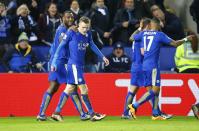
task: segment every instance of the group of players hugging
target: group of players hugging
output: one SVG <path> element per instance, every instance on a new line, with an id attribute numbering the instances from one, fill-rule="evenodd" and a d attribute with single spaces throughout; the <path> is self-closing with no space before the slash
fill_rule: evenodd
<path id="1" fill-rule="evenodd" d="M 91 22 L 90 19 L 84 16 L 79 19 L 78 26 L 74 25 L 74 19 L 73 15 L 69 10 L 63 13 L 62 24 L 58 28 L 55 35 L 54 42 L 51 47 L 50 52 L 51 57 L 49 63 L 50 67 L 49 76 L 49 80 L 50 84 L 49 88 L 45 91 L 42 102 L 40 107 L 40 111 L 37 117 L 37 120 L 42 121 L 46 121 L 47 117 L 45 114 L 47 108 L 50 102 L 52 97 L 57 91 L 61 84 L 67 84 L 65 88 L 60 97 L 59 101 L 55 110 L 50 119 L 57 121 L 63 121 L 63 117 L 61 116 L 61 112 L 65 104 L 70 96 L 76 108 L 80 115 L 80 119 L 83 120 L 99 121 L 107 116 L 104 114 L 96 113 L 93 109 L 88 96 L 88 88 L 85 82 L 84 76 L 84 61 L 86 49 L 89 46 L 105 63 L 105 65 L 109 65 L 109 61 L 101 52 L 94 43 L 92 39 L 92 35 L 90 31 L 90 26 Z M 167 35 L 160 31 L 160 23 L 158 19 L 143 18 L 140 22 L 139 28 L 131 35 L 130 39 L 132 42 L 132 53 L 131 80 L 131 84 L 128 91 L 125 101 L 124 111 L 122 115 L 122 119 L 136 119 L 136 110 L 143 104 L 148 101 L 150 102 L 152 109 L 152 120 L 163 120 L 170 119 L 172 116 L 164 113 L 160 110 L 159 105 L 160 79 L 160 75 L 159 60 L 160 49 L 163 44 L 170 45 L 176 47 L 182 44 L 187 41 L 192 41 L 192 36 L 188 36 L 181 40 L 176 41 L 171 39 Z M 139 100 L 132 104 L 135 95 L 140 87 L 145 87 L 147 91 Z M 82 101 L 87 110 L 88 111 L 84 111 L 82 104 Z M 77 89 L 80 89 L 81 95 L 78 96 Z"/>

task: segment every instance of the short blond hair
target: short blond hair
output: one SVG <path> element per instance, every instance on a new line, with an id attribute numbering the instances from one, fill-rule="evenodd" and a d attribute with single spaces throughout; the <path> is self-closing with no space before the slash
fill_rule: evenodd
<path id="1" fill-rule="evenodd" d="M 82 22 L 87 23 L 85 24 L 90 24 L 91 22 L 91 21 L 88 17 L 84 16 L 83 16 L 79 19 L 79 23 Z"/>
<path id="2" fill-rule="evenodd" d="M 23 4 L 17 8 L 17 12 L 16 13 L 18 16 L 21 15 L 24 10 L 26 10 L 28 13 L 29 15 L 30 11 L 27 5 L 25 4 Z"/>

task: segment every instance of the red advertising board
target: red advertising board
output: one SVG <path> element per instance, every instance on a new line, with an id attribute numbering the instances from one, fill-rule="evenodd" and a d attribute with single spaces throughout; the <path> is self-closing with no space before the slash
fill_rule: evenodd
<path id="1" fill-rule="evenodd" d="M 0 91 L 0 117 L 13 115 L 16 116 L 35 116 L 38 114 L 43 94 L 48 87 L 47 74 L 0 74 L 0 80 L 1 84 Z M 85 74 L 86 81 L 89 89 L 89 94 L 93 107 L 96 112 L 100 112 L 105 113 L 108 115 L 117 116 L 121 115 L 123 111 L 125 96 L 127 92 L 130 81 L 130 74 Z M 199 75 L 193 74 L 163 74 L 161 83 L 160 104 L 161 109 L 165 112 L 169 114 L 180 115 L 184 116 L 188 115 L 192 115 L 190 108 L 192 104 L 199 102 Z M 62 85 L 58 92 L 54 96 L 51 102 L 47 111 L 47 115 L 51 115 L 55 108 L 59 99 L 59 96 L 66 85 Z M 65 115 L 78 115 L 78 114 L 71 100 L 69 99 L 64 108 L 62 114 Z M 138 111 L 138 115 L 151 115 L 151 107 L 149 103 L 147 103 L 140 107 Z M 145 88 L 141 88 L 138 92 L 136 99 L 137 99 L 145 92 Z"/>

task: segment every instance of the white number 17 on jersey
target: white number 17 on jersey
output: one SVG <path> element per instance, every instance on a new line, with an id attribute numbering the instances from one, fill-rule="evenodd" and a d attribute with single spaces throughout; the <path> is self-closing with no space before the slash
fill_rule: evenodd
<path id="1" fill-rule="evenodd" d="M 151 47 L 154 37 L 155 36 L 144 36 L 144 51 L 149 51 Z M 147 44 L 147 40 L 148 38 L 149 42 Z"/>

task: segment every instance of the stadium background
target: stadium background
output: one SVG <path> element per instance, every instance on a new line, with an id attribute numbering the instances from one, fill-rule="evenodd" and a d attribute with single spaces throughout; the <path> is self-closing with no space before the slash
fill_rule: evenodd
<path id="1" fill-rule="evenodd" d="M 195 22 L 194 22 L 189 10 L 190 5 L 193 1 L 194 0 L 186 1 L 188 0 L 183 0 L 177 1 L 179 0 L 173 0 L 172 2 L 169 0 L 164 0 L 165 7 L 169 7 L 175 14 L 175 15 L 179 17 L 183 25 L 184 29 L 189 29 L 194 32 L 197 32 L 197 27 Z M 161 71 L 164 72 L 169 72 L 174 70 L 175 66 L 174 57 L 176 48 L 172 47 L 163 47 L 161 50 L 160 59 Z M 44 69 L 46 69 L 41 72 L 47 72 L 47 69 L 49 57 L 49 51 L 50 47 L 45 45 L 39 44 L 39 46 L 37 45 L 32 45 L 33 48 L 39 61 L 42 61 L 40 62 L 44 63 Z M 105 55 L 109 55 L 112 51 L 112 46 L 108 47 L 104 47 L 103 46 L 102 51 Z M 104 66 L 103 68 L 103 63 L 100 62 L 100 60 L 98 60 L 99 62 L 94 66 L 96 67 L 98 72 L 103 72 Z M 131 59 L 131 47 L 125 47 L 125 54 L 127 54 Z M 5 72 L 5 70 L 2 65 L 2 63 L 0 60 L 0 72 Z"/>

